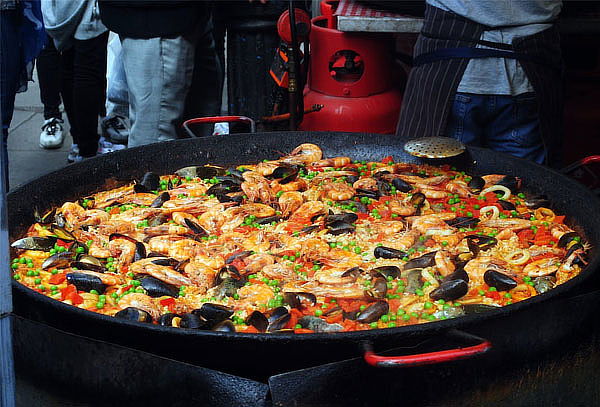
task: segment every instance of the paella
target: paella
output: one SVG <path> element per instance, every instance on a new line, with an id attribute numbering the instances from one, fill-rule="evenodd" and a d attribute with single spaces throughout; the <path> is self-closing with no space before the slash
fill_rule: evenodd
<path id="1" fill-rule="evenodd" d="M 305 143 L 279 158 L 227 168 L 214 165 L 191 166 L 166 175 L 147 173 L 142 179 L 114 188 L 109 188 L 38 214 L 24 237 L 12 243 L 14 254 L 11 265 L 13 277 L 20 284 L 65 304 L 118 318 L 179 328 L 251 333 L 264 332 L 336 332 L 388 328 L 447 319 L 506 306 L 543 293 L 581 273 L 589 247 L 580 234 L 565 224 L 565 216 L 554 212 L 544 197 L 522 191 L 520 178 L 501 174 L 473 175 L 452 167 L 396 162 L 391 155 L 378 161 L 357 161 L 349 157 L 325 157 L 318 145 Z"/>

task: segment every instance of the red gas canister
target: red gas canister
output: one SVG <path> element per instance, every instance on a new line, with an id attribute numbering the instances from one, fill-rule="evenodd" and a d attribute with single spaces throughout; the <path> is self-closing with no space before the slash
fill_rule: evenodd
<path id="1" fill-rule="evenodd" d="M 314 105 L 323 105 L 322 110 L 305 115 L 300 127 L 301 130 L 319 131 L 343 131 L 385 133 L 390 134 L 395 132 L 402 98 L 394 80 L 394 44 L 392 38 L 388 35 L 365 33 L 347 33 L 327 28 L 327 17 L 313 18 L 310 36 L 310 62 L 307 86 L 304 91 L 304 105 L 308 107 Z"/>

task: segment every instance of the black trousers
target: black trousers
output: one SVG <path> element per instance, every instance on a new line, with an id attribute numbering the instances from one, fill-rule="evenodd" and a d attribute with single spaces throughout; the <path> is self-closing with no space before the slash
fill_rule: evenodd
<path id="1" fill-rule="evenodd" d="M 72 76 L 63 75 L 62 63 L 62 55 L 57 50 L 51 37 L 48 36 L 47 43 L 45 47 L 38 56 L 36 66 L 38 76 L 40 91 L 40 99 L 44 106 L 44 119 L 56 118 L 63 119 L 60 110 L 61 99 L 64 106 L 69 122 L 74 122 L 73 107 L 73 91 Z"/>
<path id="2" fill-rule="evenodd" d="M 98 131 L 98 116 L 104 116 L 105 91 L 106 87 L 106 66 L 108 31 L 99 36 L 88 40 L 75 40 L 73 46 L 61 53 L 62 94 L 70 124 L 73 142 L 78 145 L 81 155 L 85 157 L 94 156 L 97 151 L 99 138 Z M 72 102 L 67 101 L 69 97 L 65 99 L 64 95 L 72 95 Z M 72 109 L 67 107 L 68 103 L 72 103 Z"/>

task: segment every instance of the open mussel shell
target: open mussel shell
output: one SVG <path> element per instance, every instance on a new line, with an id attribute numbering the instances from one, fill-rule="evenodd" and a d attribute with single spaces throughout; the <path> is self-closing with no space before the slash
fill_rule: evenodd
<path id="1" fill-rule="evenodd" d="M 163 192 L 156 197 L 149 207 L 154 208 L 160 208 L 166 201 L 170 200 L 170 196 L 168 192 Z"/>
<path id="2" fill-rule="evenodd" d="M 520 190 L 521 184 L 521 179 L 510 175 L 505 175 L 500 181 L 495 184 L 507 187 L 514 194 L 515 194 Z"/>
<path id="3" fill-rule="evenodd" d="M 447 275 L 442 281 L 445 282 L 445 281 L 462 280 L 468 283 L 469 282 L 469 278 L 468 274 L 464 269 L 460 268 L 458 269 L 452 273 Z"/>
<path id="4" fill-rule="evenodd" d="M 178 314 L 172 313 L 167 313 L 160 316 L 157 321 L 159 325 L 164 326 L 179 327 L 180 322 L 182 317 Z"/>
<path id="5" fill-rule="evenodd" d="M 51 232 L 58 238 L 64 241 L 75 241 L 76 239 L 74 235 L 70 232 L 66 230 L 66 229 L 55 224 L 50 225 Z"/>
<path id="6" fill-rule="evenodd" d="M 516 210 L 516 206 L 512 203 L 508 201 L 499 199 L 497 202 L 501 206 L 503 210 L 506 210 L 511 211 Z"/>
<path id="7" fill-rule="evenodd" d="M 256 328 L 260 332 L 266 332 L 269 325 L 269 321 L 265 315 L 259 311 L 254 311 L 246 318 L 245 323 Z"/>
<path id="8" fill-rule="evenodd" d="M 450 226 L 456 228 L 473 228 L 477 226 L 477 225 L 480 221 L 480 219 L 473 217 L 456 217 L 456 218 L 448 220 L 443 221 Z"/>
<path id="9" fill-rule="evenodd" d="M 270 178 L 278 179 L 279 184 L 285 184 L 295 180 L 299 172 L 300 166 L 291 165 L 289 166 L 280 166 L 275 169 L 271 175 Z"/>
<path id="10" fill-rule="evenodd" d="M 388 277 L 397 278 L 400 274 L 400 268 L 396 266 L 381 266 L 379 267 L 373 268 L 370 272 L 371 274 L 380 275 L 387 279 Z"/>
<path id="11" fill-rule="evenodd" d="M 497 239 L 493 237 L 480 235 L 470 235 L 464 238 L 467 239 L 467 245 L 470 251 L 476 255 L 481 251 L 487 250 L 493 247 L 497 244 Z"/>
<path id="12" fill-rule="evenodd" d="M 75 255 L 71 252 L 63 252 L 61 253 L 57 253 L 51 256 L 44 260 L 42 264 L 42 269 L 46 270 L 52 268 L 65 268 L 69 267 Z"/>
<path id="13" fill-rule="evenodd" d="M 53 222 L 55 217 L 56 212 L 56 208 L 54 208 L 48 211 L 43 214 L 40 214 L 37 208 L 34 211 L 34 217 L 35 221 L 41 224 L 49 224 Z"/>
<path id="14" fill-rule="evenodd" d="M 464 296 L 468 291 L 468 283 L 461 279 L 452 280 L 444 281 L 434 290 L 430 294 L 430 298 L 434 300 L 439 300 L 452 301 L 460 298 Z"/>
<path id="15" fill-rule="evenodd" d="M 203 166 L 193 166 L 185 167 L 175 171 L 175 174 L 181 177 L 189 177 L 194 178 L 196 177 L 204 179 L 208 179 L 217 176 L 225 175 L 226 169 L 222 167 L 208 164 Z"/>
<path id="16" fill-rule="evenodd" d="M 431 158 L 447 158 L 459 155 L 464 152 L 466 148 L 464 144 L 455 139 L 447 137 L 426 137 L 407 141 L 404 146 L 404 150 L 411 155 L 418 157 Z"/>
<path id="17" fill-rule="evenodd" d="M 155 298 L 163 296 L 168 296 L 177 298 L 179 294 L 179 289 L 175 286 L 164 282 L 152 276 L 145 275 L 138 278 L 141 284 L 140 285 L 146 292 L 148 296 Z"/>
<path id="18" fill-rule="evenodd" d="M 47 252 L 54 248 L 54 246 L 56 243 L 57 239 L 53 237 L 26 237 L 16 241 L 11 244 L 11 247 L 16 249 L 29 250 L 43 251 Z"/>
<path id="19" fill-rule="evenodd" d="M 290 307 L 295 308 L 301 308 L 303 305 L 303 303 L 308 303 L 314 306 L 317 300 L 315 295 L 311 293 L 301 292 L 285 292 L 283 296 L 285 301 Z"/>
<path id="20" fill-rule="evenodd" d="M 420 269 L 433 266 L 435 263 L 435 257 L 436 251 L 427 253 L 419 257 L 411 259 L 405 264 L 403 269 L 406 270 L 416 269 Z"/>
<path id="21" fill-rule="evenodd" d="M 210 326 L 213 326 L 227 319 L 233 315 L 233 309 L 229 307 L 223 305 L 210 303 L 205 303 L 198 309 L 192 311 L 192 313 L 200 316 L 209 323 Z"/>
<path id="22" fill-rule="evenodd" d="M 575 232 L 570 232 L 563 234 L 559 239 L 557 245 L 558 247 L 563 248 L 567 247 L 571 242 L 577 238 L 579 238 L 579 235 Z"/>
<path id="23" fill-rule="evenodd" d="M 248 250 L 249 251 L 242 251 L 235 253 L 231 255 L 225 260 L 225 264 L 229 264 L 238 259 L 243 259 L 251 255 L 252 255 L 253 252 Z"/>
<path id="24" fill-rule="evenodd" d="M 159 257 L 155 259 L 150 262 L 156 265 L 165 266 L 174 268 L 178 266 L 181 262 L 173 258 L 165 257 Z M 147 256 L 150 257 L 152 256 Z"/>
<path id="25" fill-rule="evenodd" d="M 278 222 L 282 220 L 284 218 L 278 215 L 274 215 L 274 216 L 265 217 L 265 218 L 256 219 L 255 222 L 260 225 L 265 225 L 270 224 L 273 222 Z"/>
<path id="26" fill-rule="evenodd" d="M 421 288 L 423 284 L 422 273 L 422 269 L 412 269 L 408 271 L 405 275 L 407 279 L 406 288 L 406 292 L 411 294 L 415 294 L 417 289 Z"/>
<path id="27" fill-rule="evenodd" d="M 221 332 L 227 332 L 232 333 L 236 332 L 236 330 L 234 324 L 229 320 L 224 320 L 212 327 L 212 331 Z"/>
<path id="28" fill-rule="evenodd" d="M 207 329 L 207 325 L 206 321 L 199 316 L 195 314 L 191 313 L 188 313 L 181 315 L 181 319 L 179 322 L 179 328 L 196 329 Z"/>
<path id="29" fill-rule="evenodd" d="M 185 217 L 184 221 L 185 225 L 195 234 L 199 236 L 207 236 L 209 235 L 207 231 L 205 229 L 195 222 Z"/>
<path id="30" fill-rule="evenodd" d="M 377 321 L 383 315 L 389 313 L 389 304 L 385 301 L 377 301 L 368 306 L 356 317 L 356 321 L 362 323 L 369 323 Z"/>
<path id="31" fill-rule="evenodd" d="M 352 212 L 342 212 L 344 213 L 336 214 L 330 214 L 325 216 L 325 224 L 328 226 L 337 222 L 343 222 L 348 224 L 352 224 L 353 223 L 358 219 L 358 215 Z"/>
<path id="32" fill-rule="evenodd" d="M 543 276 L 533 279 L 534 286 L 535 289 L 538 294 L 542 294 L 550 290 L 555 286 L 556 282 L 556 278 L 553 276 Z"/>
<path id="33" fill-rule="evenodd" d="M 103 273 L 106 269 L 101 265 L 97 265 L 85 262 L 78 261 L 74 261 L 70 263 L 70 267 L 72 268 L 76 268 L 82 270 L 86 270 Z"/>
<path id="34" fill-rule="evenodd" d="M 133 321 L 148 323 L 152 323 L 152 316 L 147 312 L 138 308 L 132 307 L 128 307 L 118 312 L 114 315 L 115 317 L 128 320 Z"/>
<path id="35" fill-rule="evenodd" d="M 391 185 L 401 192 L 406 193 L 412 190 L 412 186 L 400 178 L 393 178 Z"/>
<path id="36" fill-rule="evenodd" d="M 276 307 L 271 313 L 268 319 L 269 323 L 267 327 L 267 332 L 274 332 L 283 329 L 289 320 L 290 320 L 291 316 L 288 311 L 285 307 Z"/>
<path id="37" fill-rule="evenodd" d="M 73 285 L 80 291 L 90 292 L 92 290 L 96 290 L 100 294 L 104 293 L 106 286 L 101 280 L 101 279 L 95 276 L 83 273 L 74 272 L 66 274 L 66 279 L 68 283 Z"/>
<path id="38" fill-rule="evenodd" d="M 400 250 L 383 246 L 379 246 L 374 249 L 374 258 L 395 259 L 401 259 L 407 256 L 407 253 Z"/>
<path id="39" fill-rule="evenodd" d="M 409 200 L 410 204 L 414 206 L 417 210 L 417 214 L 419 214 L 421 209 L 424 205 L 426 200 L 426 198 L 424 194 L 420 192 L 417 192 L 411 196 Z"/>
<path id="40" fill-rule="evenodd" d="M 499 291 L 507 291 L 515 287 L 519 284 L 513 279 L 504 273 L 489 269 L 484 274 L 484 280 L 487 285 L 491 287 L 495 287 Z"/>
<path id="41" fill-rule="evenodd" d="M 327 225 L 327 229 L 330 234 L 334 235 L 338 235 L 348 233 L 353 233 L 355 230 L 355 226 L 340 220 L 331 223 Z"/>
<path id="42" fill-rule="evenodd" d="M 103 265 L 101 261 L 97 258 L 93 256 L 86 254 L 81 254 L 77 256 L 77 261 L 83 263 L 90 264 L 102 267 Z"/>
<path id="43" fill-rule="evenodd" d="M 485 186 L 485 181 L 482 177 L 478 176 L 473 176 L 467 185 L 469 189 L 476 193 L 481 191 Z"/>
<path id="44" fill-rule="evenodd" d="M 370 191 L 365 189 L 359 188 L 358 189 L 357 187 L 355 196 L 359 198 L 363 198 L 364 197 L 372 199 L 377 200 L 380 198 L 380 194 L 376 191 Z"/>
<path id="45" fill-rule="evenodd" d="M 388 287 L 387 286 L 387 280 L 383 277 L 376 277 L 372 282 L 372 286 L 367 290 L 365 290 L 365 296 L 375 299 L 384 299 L 386 296 Z"/>
<path id="46" fill-rule="evenodd" d="M 546 195 L 531 195 L 533 196 L 528 196 L 524 202 L 525 206 L 526 206 L 530 209 L 536 209 L 540 207 L 551 207 L 551 204 Z"/>
<path id="47" fill-rule="evenodd" d="M 152 172 L 148 172 L 144 174 L 144 175 L 138 184 L 146 188 L 146 192 L 158 190 L 160 187 L 160 176 Z"/>

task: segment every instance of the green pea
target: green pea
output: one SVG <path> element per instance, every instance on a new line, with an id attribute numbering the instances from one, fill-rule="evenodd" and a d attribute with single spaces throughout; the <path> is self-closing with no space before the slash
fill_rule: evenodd
<path id="1" fill-rule="evenodd" d="M 378 326 L 377 322 L 374 322 L 370 323 L 370 328 L 373 329 L 377 329 L 378 327 Z"/>
<path id="2" fill-rule="evenodd" d="M 323 311 L 319 309 L 315 310 L 315 313 L 314 313 L 316 317 L 321 317 L 323 315 Z"/>

